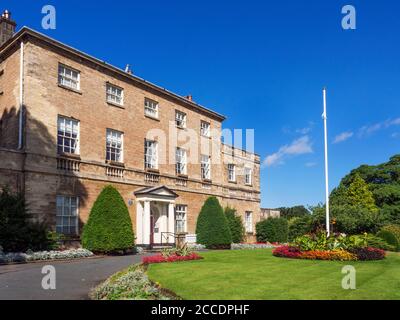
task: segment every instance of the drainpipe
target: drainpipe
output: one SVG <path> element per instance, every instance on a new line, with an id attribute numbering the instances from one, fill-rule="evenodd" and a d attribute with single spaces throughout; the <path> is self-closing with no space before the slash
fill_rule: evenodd
<path id="1" fill-rule="evenodd" d="M 21 150 L 23 146 L 23 112 L 24 112 L 23 108 L 24 104 L 24 44 L 23 40 L 21 40 L 20 49 L 20 75 L 19 106 L 19 122 L 18 143 L 18 149 Z"/>

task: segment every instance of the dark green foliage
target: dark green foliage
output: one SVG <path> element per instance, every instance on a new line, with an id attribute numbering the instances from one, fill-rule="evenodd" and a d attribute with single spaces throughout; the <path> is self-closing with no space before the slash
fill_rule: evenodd
<path id="1" fill-rule="evenodd" d="M 123 199 L 117 190 L 111 186 L 106 186 L 97 199 L 93 206 L 87 223 L 84 227 L 82 237 L 82 243 L 83 247 L 94 252 L 110 253 L 132 249 L 134 246 L 134 236 L 131 221 L 128 210 Z"/>
<path id="2" fill-rule="evenodd" d="M 383 227 L 381 231 L 377 234 L 377 236 L 383 239 L 390 244 L 394 246 L 396 251 L 400 251 L 400 226 L 398 225 L 388 225 Z"/>
<path id="3" fill-rule="evenodd" d="M 310 215 L 310 211 L 308 209 L 301 205 L 297 206 L 291 207 L 284 207 L 276 209 L 280 211 L 280 216 L 289 220 L 290 219 L 296 217 L 301 217 L 308 216 Z"/>
<path id="4" fill-rule="evenodd" d="M 345 191 L 350 185 L 357 175 L 361 177 L 366 183 L 373 196 L 376 205 L 380 212 L 380 219 L 385 221 L 387 223 L 400 223 L 400 155 L 394 155 L 388 162 L 375 166 L 364 165 L 350 172 L 350 174 L 343 178 L 338 188 L 333 191 L 331 195 L 331 201 L 332 205 L 342 205 L 347 203 L 343 196 Z"/>
<path id="5" fill-rule="evenodd" d="M 24 198 L 21 194 L 11 192 L 7 189 L 0 191 L 0 245 L 5 252 L 25 252 L 29 249 L 35 251 L 49 249 L 54 244 L 48 236 L 48 228 L 45 222 L 39 223 L 33 222 L 26 206 Z"/>
<path id="6" fill-rule="evenodd" d="M 197 238 L 197 242 L 204 245 L 210 249 L 223 249 L 230 248 L 232 241 L 232 236 L 229 228 L 227 219 L 219 202 L 216 197 L 209 197 L 205 202 L 200 212 L 197 222 L 196 230 Z"/>
<path id="7" fill-rule="evenodd" d="M 288 240 L 288 223 L 287 219 L 283 218 L 269 218 L 271 219 L 264 220 L 256 224 L 256 234 L 258 242 L 273 242 L 286 243 Z"/>
<path id="8" fill-rule="evenodd" d="M 312 219 L 310 215 L 306 215 L 308 216 L 299 217 L 295 217 L 289 220 L 289 230 L 288 237 L 289 241 L 293 241 L 296 238 L 300 236 L 304 235 L 313 231 Z"/>
<path id="9" fill-rule="evenodd" d="M 371 247 L 381 249 L 387 251 L 396 251 L 396 250 L 395 246 L 391 245 L 385 240 L 377 236 L 369 235 L 367 237 L 367 241 L 368 247 Z"/>
<path id="10" fill-rule="evenodd" d="M 232 208 L 228 207 L 225 208 L 225 213 L 230 231 L 231 231 L 232 241 L 234 243 L 241 243 L 244 239 L 245 233 L 245 229 L 242 220 L 242 218 L 236 214 L 236 210 Z"/>

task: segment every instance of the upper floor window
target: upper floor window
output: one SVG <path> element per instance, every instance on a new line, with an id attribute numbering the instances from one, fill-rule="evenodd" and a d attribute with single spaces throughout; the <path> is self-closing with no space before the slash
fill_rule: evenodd
<path id="1" fill-rule="evenodd" d="M 235 182 L 236 180 L 236 169 L 234 164 L 228 164 L 228 180 L 231 182 Z"/>
<path id="2" fill-rule="evenodd" d="M 159 105 L 158 102 L 155 101 L 147 98 L 145 98 L 145 115 L 155 118 L 158 118 Z"/>
<path id="3" fill-rule="evenodd" d="M 185 233 L 186 231 L 186 222 L 187 210 L 187 206 L 185 205 L 177 205 L 175 208 L 175 223 L 176 221 L 175 228 L 175 233 Z"/>
<path id="4" fill-rule="evenodd" d="M 210 123 L 203 121 L 201 121 L 201 135 L 206 137 L 210 137 Z"/>
<path id="5" fill-rule="evenodd" d="M 57 144 L 58 154 L 66 153 L 73 154 L 79 154 L 79 121 L 65 117 L 59 116 L 57 123 L 57 128 L 58 132 L 57 135 Z"/>
<path id="6" fill-rule="evenodd" d="M 252 169 L 250 168 L 245 167 L 245 184 L 250 185 L 252 184 Z"/>
<path id="7" fill-rule="evenodd" d="M 156 141 L 146 140 L 145 141 L 145 168 L 148 169 L 158 169 L 158 153 L 157 148 L 158 150 L 158 145 Z"/>
<path id="8" fill-rule="evenodd" d="M 107 83 L 106 88 L 107 102 L 114 103 L 122 106 L 123 104 L 123 89 L 119 87 L 113 85 L 109 83 Z"/>
<path id="9" fill-rule="evenodd" d="M 180 174 L 183 175 L 187 174 L 187 155 L 186 150 L 185 150 L 181 148 L 177 148 L 176 151 L 176 174 Z"/>
<path id="10" fill-rule="evenodd" d="M 106 136 L 106 160 L 109 161 L 119 162 L 122 163 L 123 161 L 123 133 L 115 130 L 107 129 Z"/>
<path id="11" fill-rule="evenodd" d="M 187 116 L 186 113 L 181 112 L 176 110 L 175 115 L 175 122 L 177 127 L 182 128 L 186 128 L 186 120 Z"/>
<path id="12" fill-rule="evenodd" d="M 247 211 L 246 213 L 245 211 L 245 228 L 247 233 L 252 233 L 253 231 L 253 216 L 252 212 Z"/>
<path id="13" fill-rule="evenodd" d="M 210 164 L 211 160 L 210 156 L 206 155 L 201 155 L 201 178 L 204 180 L 210 180 L 211 178 L 211 168 Z"/>
<path id="14" fill-rule="evenodd" d="M 59 65 L 58 80 L 60 85 L 71 88 L 75 90 L 80 90 L 80 72 L 61 64 Z"/>
<path id="15" fill-rule="evenodd" d="M 57 196 L 56 201 L 56 209 L 57 207 L 56 216 L 56 232 L 61 234 L 70 235 L 77 235 L 79 226 L 79 215 L 78 211 L 79 207 L 79 197 L 63 196 Z"/>

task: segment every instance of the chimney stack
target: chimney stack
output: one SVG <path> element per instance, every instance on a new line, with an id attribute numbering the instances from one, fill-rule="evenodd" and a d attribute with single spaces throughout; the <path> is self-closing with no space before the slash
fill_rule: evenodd
<path id="1" fill-rule="evenodd" d="M 12 38 L 15 32 L 16 24 L 17 26 L 16 22 L 11 19 L 11 14 L 12 13 L 7 10 L 5 10 L 1 16 L 0 19 L 0 46 L 2 45 L 11 38 Z"/>
<path id="2" fill-rule="evenodd" d="M 193 102 L 193 97 L 190 93 L 190 95 L 186 96 L 186 99 L 192 102 Z"/>
<path id="3" fill-rule="evenodd" d="M 132 69 L 131 68 L 130 64 L 127 64 L 125 70 L 125 72 L 132 75 L 133 73 Z"/>

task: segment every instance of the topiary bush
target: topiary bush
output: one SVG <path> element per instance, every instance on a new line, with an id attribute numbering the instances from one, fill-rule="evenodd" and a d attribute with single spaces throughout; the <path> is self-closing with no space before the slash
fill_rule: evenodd
<path id="1" fill-rule="evenodd" d="M 256 234 L 258 242 L 273 242 L 286 243 L 288 240 L 288 221 L 284 218 L 271 218 L 262 221 L 256 224 Z"/>
<path id="2" fill-rule="evenodd" d="M 229 227 L 227 219 L 219 202 L 216 197 L 209 197 L 205 202 L 200 212 L 197 222 L 196 229 L 197 239 L 197 243 L 204 245 L 209 249 L 229 249 L 232 241 L 232 236 Z"/>
<path id="3" fill-rule="evenodd" d="M 225 211 L 225 215 L 227 219 L 228 225 L 230 229 L 232 238 L 232 243 L 241 243 L 244 239 L 245 233 L 245 229 L 242 220 L 242 218 L 236 214 L 236 210 L 232 208 L 226 206 Z"/>
<path id="4" fill-rule="evenodd" d="M 128 210 L 122 197 L 116 189 L 111 186 L 106 186 L 97 199 L 92 208 L 87 224 L 84 226 L 82 236 L 82 246 L 90 251 L 98 253 L 111 253 L 128 250 L 134 248 L 134 234 L 132 228 L 132 224 Z"/>

